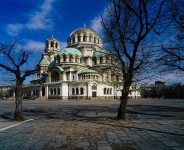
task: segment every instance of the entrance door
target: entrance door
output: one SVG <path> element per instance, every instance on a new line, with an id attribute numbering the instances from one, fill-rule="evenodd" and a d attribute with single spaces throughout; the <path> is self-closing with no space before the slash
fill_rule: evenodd
<path id="1" fill-rule="evenodd" d="M 92 92 L 92 97 L 96 97 L 96 92 Z"/>
<path id="2" fill-rule="evenodd" d="M 42 96 L 45 96 L 45 87 L 43 85 L 42 90 Z"/>

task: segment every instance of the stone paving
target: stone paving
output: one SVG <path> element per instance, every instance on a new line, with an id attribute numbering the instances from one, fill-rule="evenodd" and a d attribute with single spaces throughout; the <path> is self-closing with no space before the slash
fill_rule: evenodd
<path id="1" fill-rule="evenodd" d="M 139 119 L 122 121 L 122 120 L 109 119 L 87 120 L 70 120 L 52 119 L 32 120 L 11 128 L 1 131 L 0 132 L 0 149 L 3 150 L 50 150 L 54 149 L 69 150 L 71 149 L 76 150 L 129 150 L 184 150 L 184 120 L 180 119 Z M 69 127 L 72 130 L 68 130 Z"/>

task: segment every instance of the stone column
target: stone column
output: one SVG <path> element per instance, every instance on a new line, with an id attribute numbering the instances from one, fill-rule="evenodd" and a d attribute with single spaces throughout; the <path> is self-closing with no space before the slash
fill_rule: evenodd
<path id="1" fill-rule="evenodd" d="M 79 35 L 75 34 L 75 43 L 79 42 L 78 41 L 78 36 Z"/>
<path id="2" fill-rule="evenodd" d="M 45 96 L 47 100 L 48 98 L 49 92 L 50 92 L 48 88 L 48 85 L 45 85 Z"/>
<path id="3" fill-rule="evenodd" d="M 42 97 L 42 87 L 40 85 L 39 92 L 39 97 Z"/>
<path id="4" fill-rule="evenodd" d="M 80 34 L 80 41 L 83 42 L 83 34 Z"/>
<path id="5" fill-rule="evenodd" d="M 33 95 L 33 90 L 31 88 L 31 98 Z"/>
<path id="6" fill-rule="evenodd" d="M 60 96 L 62 96 L 62 86 L 58 88 L 60 88 Z"/>
<path id="7" fill-rule="evenodd" d="M 86 34 L 86 41 L 89 42 L 89 34 Z"/>
<path id="8" fill-rule="evenodd" d="M 69 62 L 69 57 L 70 56 L 66 55 L 66 62 Z"/>

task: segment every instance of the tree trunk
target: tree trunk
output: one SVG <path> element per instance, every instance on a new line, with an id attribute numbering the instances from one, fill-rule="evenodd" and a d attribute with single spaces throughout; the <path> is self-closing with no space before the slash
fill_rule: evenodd
<path id="1" fill-rule="evenodd" d="M 117 118 L 122 119 L 126 119 L 126 109 L 128 97 L 128 94 L 123 91 L 122 90 L 122 95 L 120 99 L 121 100 L 119 110 L 118 108 L 118 113 Z"/>
<path id="2" fill-rule="evenodd" d="M 122 92 L 122 96 L 120 97 L 121 103 L 120 101 L 120 106 L 118 110 L 118 113 L 117 118 L 122 119 L 126 119 L 126 109 L 128 98 L 129 91 L 131 83 L 131 79 L 127 80 L 130 82 L 124 82 Z M 126 78 L 125 81 L 127 81 Z"/>
<path id="3" fill-rule="evenodd" d="M 22 115 L 22 83 L 19 81 L 17 81 L 16 90 L 16 101 L 15 102 L 16 106 L 14 114 L 14 116 L 13 120 L 17 120 L 17 121 L 21 120 L 25 120 L 24 119 Z"/>

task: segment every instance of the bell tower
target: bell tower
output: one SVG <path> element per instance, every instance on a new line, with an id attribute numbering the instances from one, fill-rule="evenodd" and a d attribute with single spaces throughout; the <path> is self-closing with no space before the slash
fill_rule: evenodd
<path id="1" fill-rule="evenodd" d="M 55 57 L 60 50 L 60 45 L 59 41 L 55 38 L 54 38 L 52 34 L 52 37 L 48 38 L 45 43 L 45 47 L 44 54 L 43 53 L 44 58 L 45 60 L 45 58 L 51 62 L 54 60 L 54 55 Z"/>

